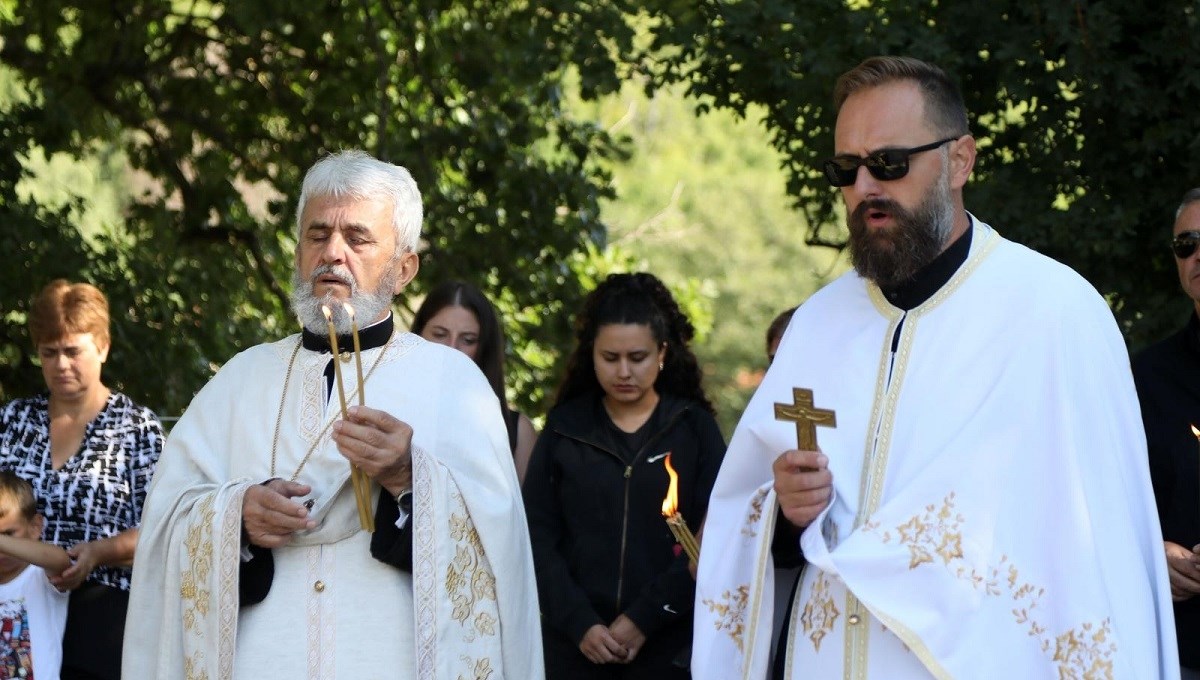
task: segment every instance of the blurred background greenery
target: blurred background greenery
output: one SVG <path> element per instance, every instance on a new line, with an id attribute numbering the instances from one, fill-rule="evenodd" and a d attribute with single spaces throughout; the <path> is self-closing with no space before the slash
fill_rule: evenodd
<path id="1" fill-rule="evenodd" d="M 891 0 L 548 2 L 340 0 L 283 2 L 0 0 L 0 184 L 0 247 L 13 258 L 0 282 L 0 400 L 42 390 L 24 327 L 30 298 L 52 278 L 90 280 L 105 290 L 113 304 L 114 342 L 105 380 L 166 417 L 177 415 L 213 371 L 238 350 L 297 330 L 287 308 L 296 190 L 303 171 L 324 152 L 356 146 L 410 168 L 424 192 L 427 214 L 421 275 L 397 307 L 406 320 L 427 288 L 450 276 L 476 282 L 499 304 L 510 339 L 510 400 L 535 417 L 543 414 L 571 344 L 570 321 L 584 294 L 608 271 L 648 269 L 668 281 L 701 331 L 696 344 L 727 437 L 764 366 L 766 324 L 846 268 L 838 194 L 825 185 L 816 167 L 831 150 L 831 88 L 836 75 L 873 53 L 908 53 L 940 64 L 961 83 L 981 151 L 967 206 L 1006 235 L 1074 266 L 1107 296 L 1132 347 L 1181 324 L 1190 306 L 1178 291 L 1167 242 L 1176 201 L 1200 176 L 1200 58 L 1195 1 L 1165 0 L 1149 11 L 1135 3 L 1038 2 L 932 3 Z"/>

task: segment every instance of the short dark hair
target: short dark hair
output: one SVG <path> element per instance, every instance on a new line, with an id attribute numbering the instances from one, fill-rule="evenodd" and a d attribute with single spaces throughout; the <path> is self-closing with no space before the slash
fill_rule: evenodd
<path id="1" fill-rule="evenodd" d="M 797 308 L 794 306 L 778 314 L 769 325 L 766 334 L 766 346 L 768 353 L 772 343 L 780 338 L 786 329 L 794 314 Z"/>
<path id="2" fill-rule="evenodd" d="M 944 135 L 962 136 L 969 133 L 969 124 L 966 110 L 959 87 L 938 67 L 915 58 L 899 56 L 876 56 L 865 60 L 839 77 L 834 90 L 835 110 L 840 111 L 845 101 L 856 92 L 898 81 L 912 81 L 918 86 L 924 98 L 926 118 L 937 132 Z"/>
<path id="3" fill-rule="evenodd" d="M 504 361 L 505 357 L 505 340 L 500 326 L 498 314 L 490 301 L 478 288 L 468 282 L 451 280 L 442 283 L 429 291 L 413 318 L 411 332 L 420 336 L 428 322 L 444 308 L 457 306 L 462 307 L 472 312 L 480 327 L 475 361 L 488 380 L 500 401 L 502 407 L 506 406 Z"/>
<path id="4" fill-rule="evenodd" d="M 0 518 L 5 517 L 14 507 L 25 520 L 32 520 L 37 516 L 36 501 L 33 488 L 31 484 L 11 470 L 0 470 Z"/>

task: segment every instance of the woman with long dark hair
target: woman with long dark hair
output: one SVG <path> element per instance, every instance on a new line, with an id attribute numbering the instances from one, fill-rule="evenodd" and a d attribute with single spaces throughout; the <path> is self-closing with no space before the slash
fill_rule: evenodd
<path id="1" fill-rule="evenodd" d="M 588 297 L 576 323 L 576 346 L 543 432 L 535 447 L 524 487 L 543 621 L 547 678 L 688 678 L 685 653 L 691 638 L 694 579 L 660 512 L 670 479 L 664 463 L 667 456 L 678 475 L 679 512 L 693 529 L 700 526 L 726 446 L 702 388 L 700 367 L 689 346 L 695 330 L 661 281 L 651 274 L 612 274 Z"/>
<path id="2" fill-rule="evenodd" d="M 505 340 L 497 312 L 492 304 L 478 288 L 463 281 L 447 281 L 433 288 L 427 295 L 414 317 L 411 331 L 427 340 L 455 348 L 472 358 L 487 378 L 497 396 L 507 429 L 518 477 L 523 481 L 531 452 L 538 435 L 529 418 L 508 406 L 505 394 Z"/>

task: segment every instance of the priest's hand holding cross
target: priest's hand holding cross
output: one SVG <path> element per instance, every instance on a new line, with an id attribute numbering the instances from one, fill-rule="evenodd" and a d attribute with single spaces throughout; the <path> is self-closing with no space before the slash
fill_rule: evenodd
<path id="1" fill-rule="evenodd" d="M 816 425 L 836 427 L 836 420 L 833 410 L 818 409 L 814 406 L 812 390 L 794 387 L 792 404 L 775 403 L 775 419 L 795 422 L 797 431 L 798 448 L 783 452 L 773 463 L 774 486 L 783 515 L 796 527 L 803 528 L 809 525 L 828 504 L 832 493 L 832 476 L 827 466 L 828 458 L 818 450 L 816 439 Z"/>

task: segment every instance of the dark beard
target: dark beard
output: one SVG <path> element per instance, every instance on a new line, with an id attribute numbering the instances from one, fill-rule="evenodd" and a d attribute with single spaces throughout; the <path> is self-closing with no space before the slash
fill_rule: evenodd
<path id="1" fill-rule="evenodd" d="M 863 277 L 882 287 L 891 287 L 908 281 L 942 252 L 953 224 L 953 206 L 950 200 L 948 187 L 939 182 L 914 210 L 910 212 L 892 199 L 869 199 L 859 204 L 849 219 L 851 261 L 856 271 Z M 895 224 L 884 230 L 868 228 L 865 222 L 865 213 L 872 210 L 880 210 L 890 213 Z"/>

